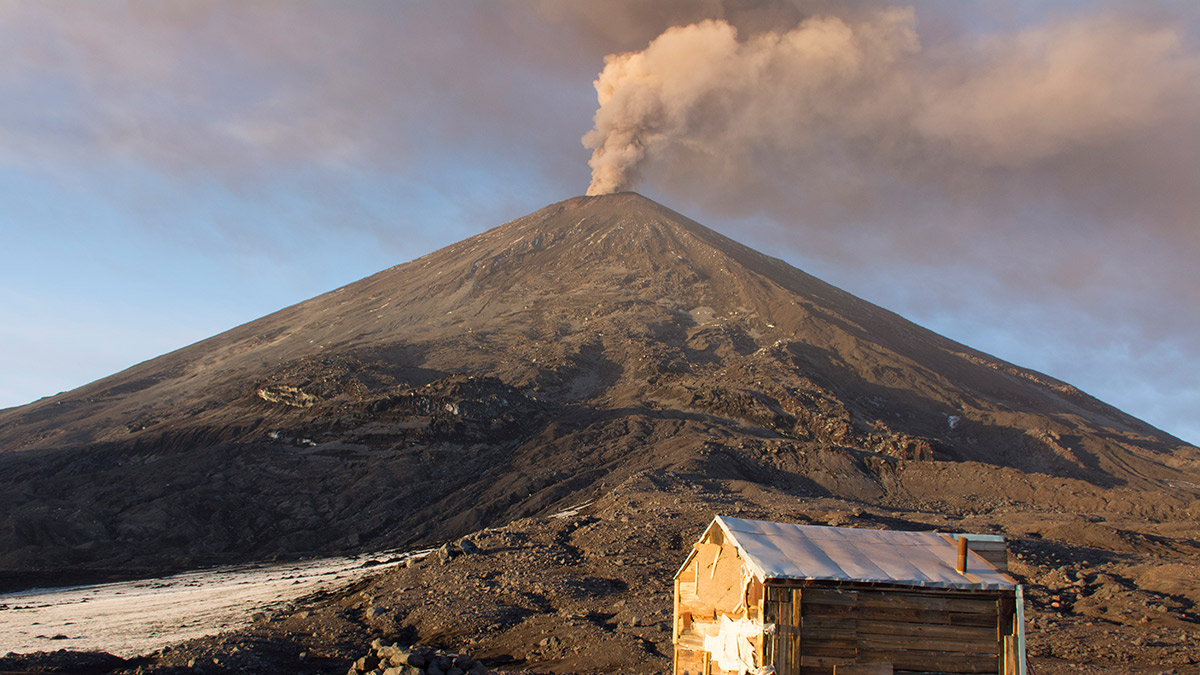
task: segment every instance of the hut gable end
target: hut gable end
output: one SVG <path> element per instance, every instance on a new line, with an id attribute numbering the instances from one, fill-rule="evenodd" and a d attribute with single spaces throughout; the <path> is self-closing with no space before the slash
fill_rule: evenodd
<path id="1" fill-rule="evenodd" d="M 750 572 L 741 552 L 720 527 L 710 526 L 694 547 L 675 577 L 675 615 L 674 628 L 677 668 L 682 668 L 679 672 L 706 674 L 752 670 L 758 666 L 755 655 L 761 648 L 762 623 L 761 609 L 762 585 Z"/>
<path id="2" fill-rule="evenodd" d="M 740 618 L 745 615 L 744 594 L 743 562 L 735 547 L 726 545 L 708 543 L 701 544 L 697 557 L 697 594 L 710 602 L 717 613 L 727 615 L 733 618 Z"/>

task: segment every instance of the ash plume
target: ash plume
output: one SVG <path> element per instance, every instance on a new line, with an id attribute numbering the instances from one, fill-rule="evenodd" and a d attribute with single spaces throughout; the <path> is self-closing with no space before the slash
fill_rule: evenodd
<path id="1" fill-rule="evenodd" d="M 923 44 L 912 8 L 886 7 L 840 16 L 814 14 L 794 25 L 742 33 L 725 19 L 710 19 L 667 29 L 640 51 L 609 55 L 595 85 L 600 105 L 583 143 L 592 150 L 590 195 L 633 187 L 642 172 L 658 167 L 660 182 L 703 183 L 697 191 L 783 174 L 799 185 L 818 186 L 837 177 L 836 195 L 879 177 L 894 180 L 915 168 L 925 172 L 923 180 L 951 184 L 960 164 L 986 171 L 1038 168 L 1076 161 L 1081 154 L 1099 149 L 1114 151 L 1162 126 L 1200 113 L 1192 84 L 1200 73 L 1200 60 L 1177 30 L 1109 14 L 1045 24 L 967 44 Z"/>
<path id="2" fill-rule="evenodd" d="M 788 31 L 767 31 L 740 41 L 736 27 L 723 20 L 707 20 L 687 26 L 670 28 L 639 52 L 608 56 L 595 85 L 600 106 L 595 116 L 595 128 L 582 138 L 585 146 L 595 150 L 589 163 L 594 172 L 588 194 L 602 194 L 630 188 L 646 155 L 654 155 L 673 145 L 690 146 L 702 152 L 727 155 L 738 147 L 749 147 L 775 137 L 790 144 L 805 143 L 808 129 L 822 121 L 865 127 L 877 126 L 881 119 L 839 120 L 838 110 L 846 106 L 872 105 L 889 64 L 919 49 L 910 9 L 887 9 L 856 26 L 836 17 L 810 18 Z M 877 117 L 868 110 L 865 118 Z M 854 133 L 848 126 L 841 133 Z"/>

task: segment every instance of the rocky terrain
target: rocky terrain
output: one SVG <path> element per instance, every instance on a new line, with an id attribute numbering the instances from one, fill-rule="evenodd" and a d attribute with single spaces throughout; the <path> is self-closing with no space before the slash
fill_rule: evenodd
<path id="1" fill-rule="evenodd" d="M 423 562 L 278 611 L 244 631 L 189 643 L 113 668 L 173 672 L 345 672 L 376 637 L 473 654 L 493 668 L 542 672 L 666 671 L 670 656 L 670 578 L 695 537 L 715 513 L 801 522 L 1004 533 L 1012 539 L 1012 571 L 1030 585 L 1030 646 L 1039 672 L 1188 672 L 1197 672 L 1200 451 L 1057 380 L 954 343 L 715 233 L 636 194 L 571 199 L 468 240 L 75 390 L 0 414 L 0 589 L 153 574 L 217 563 L 437 545 L 466 537 L 479 552 Z M 0 661 L 0 670 L 26 671 L 65 656 Z M 575 516 L 551 517 L 585 502 Z"/>
<path id="2" fill-rule="evenodd" d="M 870 504 L 828 497 L 804 496 L 749 481 L 710 478 L 701 473 L 647 472 L 636 473 L 595 500 L 574 509 L 482 530 L 448 544 L 444 556 L 432 555 L 334 592 L 320 593 L 260 615 L 244 630 L 193 641 L 92 672 L 192 673 L 281 672 L 342 674 L 371 651 L 370 641 L 427 645 L 480 659 L 491 670 L 553 673 L 669 672 L 671 649 L 671 580 L 687 547 L 700 535 L 713 512 L 802 523 L 859 527 L 1002 533 L 1010 538 L 1010 572 L 1027 586 L 1029 657 L 1037 673 L 1198 673 L 1200 669 L 1200 531 L 1195 514 L 1165 514 L 1147 519 L 1119 508 L 1080 515 L 1017 501 L 1000 504 L 999 492 L 985 492 L 979 499 L 997 504 L 981 507 L 977 500 L 953 498 L 932 511 L 907 501 Z M 22 663 L 51 667 L 62 655 L 0 659 L 0 671 L 23 672 Z M 1117 503 L 1111 494 L 1069 481 L 1064 487 L 1090 499 Z"/>

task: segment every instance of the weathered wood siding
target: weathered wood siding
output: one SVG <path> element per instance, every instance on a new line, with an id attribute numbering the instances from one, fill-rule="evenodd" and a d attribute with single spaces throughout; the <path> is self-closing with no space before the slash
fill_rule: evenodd
<path id="1" fill-rule="evenodd" d="M 765 621 L 776 625 L 774 634 L 766 636 L 765 660 L 775 666 L 778 675 L 833 675 L 835 666 L 872 663 L 889 664 L 898 672 L 929 673 L 1003 673 L 1006 662 L 1005 637 L 1012 634 L 1012 597 L 999 592 L 960 592 L 931 589 L 904 590 L 766 586 Z"/>
<path id="2" fill-rule="evenodd" d="M 801 633 L 802 619 L 800 612 L 803 607 L 799 591 L 788 588 L 768 585 L 765 589 L 764 616 L 764 623 L 774 626 L 773 631 L 765 635 L 763 662 L 774 666 L 777 675 L 796 675 L 802 662 L 802 655 Z"/>

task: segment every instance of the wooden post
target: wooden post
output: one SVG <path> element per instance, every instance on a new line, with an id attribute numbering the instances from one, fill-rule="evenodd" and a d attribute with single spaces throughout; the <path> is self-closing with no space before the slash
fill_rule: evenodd
<path id="1" fill-rule="evenodd" d="M 961 574 L 965 574 L 967 567 L 968 539 L 964 536 L 958 536 L 957 557 L 957 564 L 956 569 Z"/>
<path id="2" fill-rule="evenodd" d="M 801 636 L 802 614 L 802 590 L 797 588 L 792 590 L 792 610 L 789 653 L 789 664 L 790 672 L 794 675 L 799 675 L 801 671 L 802 653 Z"/>
<path id="3" fill-rule="evenodd" d="M 672 640 L 673 644 L 678 644 L 680 629 L 681 631 L 680 592 L 680 580 L 677 576 L 673 583 L 673 617 Z"/>

